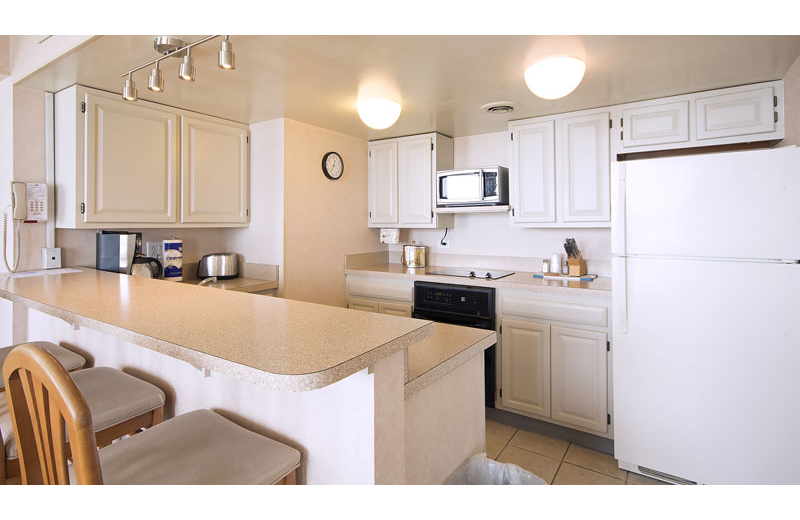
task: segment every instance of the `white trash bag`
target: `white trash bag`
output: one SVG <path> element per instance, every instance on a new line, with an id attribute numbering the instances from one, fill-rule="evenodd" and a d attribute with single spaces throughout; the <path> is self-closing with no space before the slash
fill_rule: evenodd
<path id="1" fill-rule="evenodd" d="M 486 453 L 482 453 L 471 456 L 447 477 L 443 483 L 447 485 L 547 485 L 544 480 L 514 464 L 506 463 L 501 463 L 486 457 Z"/>

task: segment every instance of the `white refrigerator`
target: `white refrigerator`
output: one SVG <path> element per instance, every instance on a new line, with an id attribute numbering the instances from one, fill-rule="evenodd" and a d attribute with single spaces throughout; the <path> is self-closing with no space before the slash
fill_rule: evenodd
<path id="1" fill-rule="evenodd" d="M 612 235 L 613 329 L 613 371 L 615 454 L 622 468 L 680 483 L 715 484 L 800 484 L 800 235 L 800 148 L 786 148 L 621 162 L 612 186 L 615 198 Z"/>

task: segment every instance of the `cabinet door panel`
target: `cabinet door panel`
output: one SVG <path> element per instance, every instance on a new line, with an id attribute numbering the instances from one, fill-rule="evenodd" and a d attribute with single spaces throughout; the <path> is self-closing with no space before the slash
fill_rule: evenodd
<path id="1" fill-rule="evenodd" d="M 610 184 L 609 113 L 596 114 L 563 119 L 561 123 L 562 127 L 561 152 L 562 160 L 559 168 L 561 177 L 562 197 L 561 219 L 565 222 L 590 222 L 610 220 Z"/>
<path id="2" fill-rule="evenodd" d="M 433 218 L 432 209 L 432 137 L 423 137 L 422 138 L 404 139 L 399 142 L 398 185 L 399 209 L 399 223 L 404 224 L 430 224 Z"/>
<path id="3" fill-rule="evenodd" d="M 627 109 L 623 110 L 623 147 L 627 148 L 648 145 L 685 142 L 689 142 L 689 101 Z"/>
<path id="4" fill-rule="evenodd" d="M 401 303 L 379 302 L 378 307 L 378 312 L 385 314 L 397 316 L 408 317 L 412 317 L 412 304 L 405 303 Z"/>
<path id="5" fill-rule="evenodd" d="M 604 333 L 551 326 L 551 333 L 552 418 L 603 433 L 607 432 L 607 355 L 606 342 L 608 336 Z"/>
<path id="6" fill-rule="evenodd" d="M 181 137 L 182 152 L 181 175 L 181 222 L 196 223 L 228 223 L 247 222 L 248 194 L 248 158 L 247 129 L 237 125 L 229 125 L 190 117 L 182 116 Z"/>
<path id="7" fill-rule="evenodd" d="M 348 308 L 351 309 L 366 311 L 371 312 L 379 312 L 379 305 L 377 301 L 363 299 L 349 298 L 347 302 Z"/>
<path id="8" fill-rule="evenodd" d="M 397 155 L 398 148 L 397 141 L 385 143 L 375 143 L 369 145 L 368 165 L 368 188 L 369 224 L 398 224 L 398 219 L 397 200 L 398 202 Z"/>
<path id="9" fill-rule="evenodd" d="M 730 94 L 703 97 L 696 100 L 697 137 L 699 140 L 765 132 L 771 132 L 775 130 L 773 97 L 774 93 L 772 86 Z"/>
<path id="10" fill-rule="evenodd" d="M 544 416 L 550 416 L 550 326 L 531 322 L 503 319 L 502 324 L 501 364 L 502 382 L 502 404 L 506 407 Z"/>
<path id="11" fill-rule="evenodd" d="M 157 223 L 172 224 L 177 220 L 178 119 L 176 114 L 143 106 L 86 94 L 86 121 L 85 208 L 84 221 L 88 223 Z"/>
<path id="12" fill-rule="evenodd" d="M 515 222 L 556 222 L 555 193 L 555 166 L 554 121 L 545 121 L 538 123 L 518 126 L 513 129 L 514 138 L 512 142 L 512 161 L 510 185 L 512 202 L 514 209 L 513 218 Z"/>

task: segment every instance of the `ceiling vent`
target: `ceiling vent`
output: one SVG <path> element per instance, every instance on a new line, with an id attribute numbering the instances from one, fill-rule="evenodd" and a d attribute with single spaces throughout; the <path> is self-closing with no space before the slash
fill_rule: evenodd
<path id="1" fill-rule="evenodd" d="M 518 104 L 514 102 L 508 101 L 502 101 L 489 103 L 481 106 L 481 110 L 488 113 L 493 114 L 507 114 L 512 112 Z"/>

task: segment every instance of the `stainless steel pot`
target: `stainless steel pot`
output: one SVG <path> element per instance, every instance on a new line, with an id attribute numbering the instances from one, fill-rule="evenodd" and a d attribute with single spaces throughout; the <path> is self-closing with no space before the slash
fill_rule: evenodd
<path id="1" fill-rule="evenodd" d="M 197 278 L 202 279 L 210 277 L 216 277 L 219 279 L 228 279 L 237 277 L 239 273 L 239 268 L 238 255 L 234 253 L 217 253 L 203 256 L 199 262 L 197 268 Z"/>
<path id="2" fill-rule="evenodd" d="M 426 251 L 427 247 L 416 245 L 415 240 L 409 245 L 404 245 L 401 257 L 401 264 L 405 267 L 415 268 L 420 267 L 426 267 Z"/>

